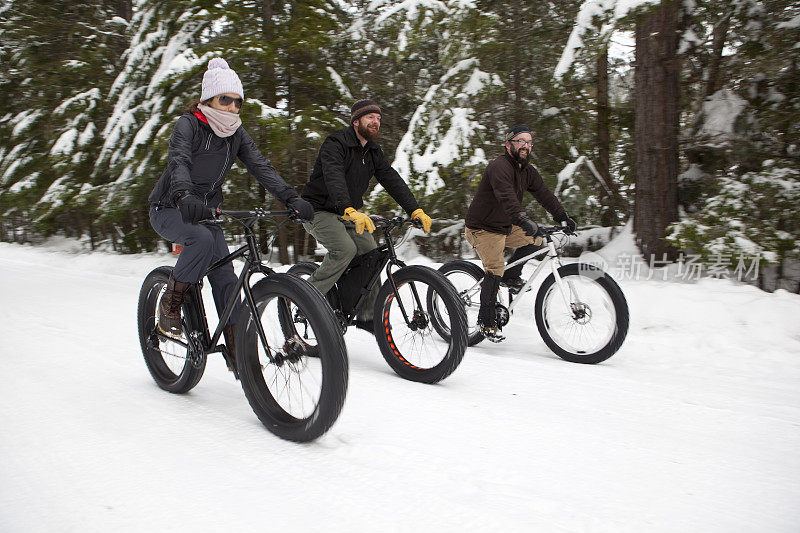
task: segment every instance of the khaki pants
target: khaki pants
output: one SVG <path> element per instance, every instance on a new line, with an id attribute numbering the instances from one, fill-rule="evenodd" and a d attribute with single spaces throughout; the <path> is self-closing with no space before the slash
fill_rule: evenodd
<path id="1" fill-rule="evenodd" d="M 519 226 L 513 225 L 511 233 L 507 235 L 481 230 L 466 228 L 465 233 L 466 238 L 476 251 L 486 271 L 495 275 L 502 276 L 505 270 L 504 248 L 508 247 L 515 248 L 531 244 L 541 246 L 542 240 L 539 236 L 535 238 L 527 235 Z"/>

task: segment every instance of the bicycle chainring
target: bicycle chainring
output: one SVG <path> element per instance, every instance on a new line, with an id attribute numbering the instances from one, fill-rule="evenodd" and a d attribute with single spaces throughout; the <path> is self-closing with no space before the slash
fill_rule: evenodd
<path id="1" fill-rule="evenodd" d="M 199 331 L 193 331 L 190 335 L 191 339 L 188 344 L 189 346 L 187 356 L 190 363 L 194 368 L 199 369 L 203 365 L 205 354 L 200 347 L 203 346 L 202 335 Z"/>
<path id="2" fill-rule="evenodd" d="M 496 323 L 498 328 L 501 328 L 508 324 L 510 318 L 510 314 L 506 306 L 499 303 L 495 304 Z"/>

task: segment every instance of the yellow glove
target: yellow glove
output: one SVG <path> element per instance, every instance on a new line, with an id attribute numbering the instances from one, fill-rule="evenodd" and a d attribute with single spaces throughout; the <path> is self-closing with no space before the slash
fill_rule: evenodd
<path id="1" fill-rule="evenodd" d="M 355 228 L 357 233 L 361 234 L 364 231 L 365 227 L 370 234 L 376 229 L 374 223 L 369 216 L 364 213 L 358 211 L 351 207 L 345 208 L 345 213 L 342 219 L 351 221 L 355 223 Z"/>
<path id="2" fill-rule="evenodd" d="M 421 209 L 417 209 L 411 214 L 412 219 L 419 219 L 422 224 L 425 233 L 429 233 L 431 229 L 432 223 L 432 219 Z"/>

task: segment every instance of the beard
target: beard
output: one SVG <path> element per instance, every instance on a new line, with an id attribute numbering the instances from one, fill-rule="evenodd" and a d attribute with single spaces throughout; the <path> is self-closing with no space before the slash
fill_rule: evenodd
<path id="1" fill-rule="evenodd" d="M 531 155 L 531 151 L 526 148 L 521 148 L 516 150 L 512 149 L 511 155 L 519 164 L 523 166 L 529 162 Z M 525 155 L 519 154 L 522 149 L 526 150 Z"/>
<path id="2" fill-rule="evenodd" d="M 369 141 L 374 141 L 378 138 L 379 134 L 379 127 L 372 129 L 368 128 L 368 127 L 360 121 L 356 125 L 356 129 L 361 136 Z"/>

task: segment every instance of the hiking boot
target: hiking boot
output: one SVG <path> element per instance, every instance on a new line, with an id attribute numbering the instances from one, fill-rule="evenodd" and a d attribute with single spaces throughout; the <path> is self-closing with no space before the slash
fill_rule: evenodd
<path id="1" fill-rule="evenodd" d="M 489 326 L 481 324 L 479 320 L 478 325 L 482 335 L 491 342 L 498 343 L 505 340 L 505 336 L 500 333 L 500 329 L 495 326 Z"/>
<path id="2" fill-rule="evenodd" d="M 170 275 L 166 290 L 159 303 L 158 310 L 158 328 L 163 333 L 175 337 L 180 337 L 182 334 L 181 319 L 181 309 L 184 302 L 186 292 L 191 283 L 177 282 L 171 274 Z"/>
<path id="3" fill-rule="evenodd" d="M 375 334 L 374 327 L 374 323 L 373 319 L 365 320 L 356 319 L 353 325 L 358 329 L 366 331 L 374 336 Z"/>
<path id="4" fill-rule="evenodd" d="M 231 324 L 224 326 L 222 331 L 225 341 L 226 350 L 223 354 L 229 371 L 233 372 L 235 378 L 239 381 L 238 371 L 236 367 L 235 335 L 236 325 Z"/>

